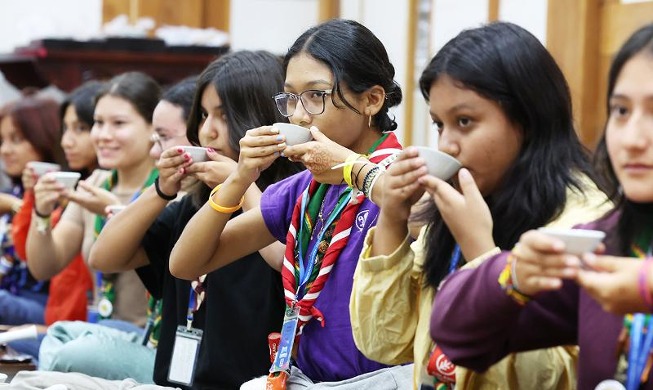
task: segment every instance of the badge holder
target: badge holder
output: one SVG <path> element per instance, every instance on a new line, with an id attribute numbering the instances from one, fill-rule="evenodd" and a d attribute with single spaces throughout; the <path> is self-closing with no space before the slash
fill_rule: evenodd
<path id="1" fill-rule="evenodd" d="M 192 386 L 203 332 L 202 330 L 183 326 L 178 326 L 167 380 L 173 383 L 189 386 Z"/>
<path id="2" fill-rule="evenodd" d="M 291 308 L 287 308 L 284 318 L 281 334 L 281 339 L 278 345 L 278 349 L 267 379 L 266 390 L 285 390 L 287 380 L 290 374 L 290 361 L 292 353 L 299 316 L 299 306 L 294 306 Z"/>

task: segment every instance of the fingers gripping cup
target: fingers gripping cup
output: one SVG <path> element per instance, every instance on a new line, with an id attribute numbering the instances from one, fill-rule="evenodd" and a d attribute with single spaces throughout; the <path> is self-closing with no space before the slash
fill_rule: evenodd
<path id="1" fill-rule="evenodd" d="M 307 129 L 303 127 L 296 125 L 288 123 L 274 123 L 272 126 L 278 129 L 280 134 L 285 136 L 287 145 L 290 146 L 301 144 L 312 140 L 312 136 L 311 132 Z"/>
<path id="2" fill-rule="evenodd" d="M 418 150 L 419 156 L 425 160 L 429 175 L 437 177 L 442 180 L 447 180 L 453 176 L 463 165 L 456 159 L 448 154 L 432 148 L 421 146 L 414 147 Z"/>

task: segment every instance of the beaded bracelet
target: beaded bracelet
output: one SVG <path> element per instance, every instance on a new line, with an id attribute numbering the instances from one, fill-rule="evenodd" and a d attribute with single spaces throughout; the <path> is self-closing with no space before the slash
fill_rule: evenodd
<path id="1" fill-rule="evenodd" d="M 154 184 L 157 195 L 161 198 L 167 201 L 171 201 L 176 199 L 177 198 L 177 194 L 171 195 L 166 194 L 160 189 L 159 182 L 159 177 L 158 177 L 154 180 Z"/>
<path id="2" fill-rule="evenodd" d="M 361 189 L 365 196 L 369 198 L 370 194 L 371 185 L 373 181 L 378 175 L 381 171 L 381 167 L 377 165 L 370 169 L 365 176 L 363 181 L 363 185 Z"/>
<path id="3" fill-rule="evenodd" d="M 649 278 L 649 271 L 653 262 L 653 257 L 647 257 L 644 261 L 640 269 L 638 277 L 638 288 L 640 296 L 650 311 L 653 312 L 653 296 L 648 284 Z"/>
<path id="4" fill-rule="evenodd" d="M 517 303 L 522 306 L 529 302 L 532 298 L 518 290 L 516 285 L 516 281 L 514 275 L 514 270 L 515 258 L 511 252 L 507 258 L 506 265 L 500 274 L 498 280 L 499 284 L 504 291 L 509 296 Z"/>
<path id="5" fill-rule="evenodd" d="M 213 199 L 214 194 L 218 191 L 222 184 L 218 184 L 211 192 L 209 198 L 209 204 L 212 209 L 220 213 L 229 214 L 233 213 L 241 208 L 244 202 L 244 195 L 240 200 L 239 204 L 229 207 L 222 206 L 214 202 Z"/>

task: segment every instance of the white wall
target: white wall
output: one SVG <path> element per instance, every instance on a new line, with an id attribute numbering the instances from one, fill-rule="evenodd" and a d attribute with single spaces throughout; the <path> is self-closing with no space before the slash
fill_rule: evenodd
<path id="1" fill-rule="evenodd" d="M 0 0 L 0 53 L 12 52 L 15 47 L 27 44 L 30 40 L 45 37 L 71 37 L 84 38 L 98 33 L 100 29 L 102 20 L 102 0 Z"/>
<path id="2" fill-rule="evenodd" d="M 265 49 L 277 54 L 283 55 L 294 41 L 304 31 L 317 23 L 318 13 L 318 0 L 231 0 L 230 25 L 231 46 L 235 49 Z"/>

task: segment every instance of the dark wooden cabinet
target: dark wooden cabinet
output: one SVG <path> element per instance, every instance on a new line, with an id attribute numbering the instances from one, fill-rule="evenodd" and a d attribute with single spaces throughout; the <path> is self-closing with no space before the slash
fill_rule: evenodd
<path id="1" fill-rule="evenodd" d="M 20 89 L 27 87 L 43 87 L 47 85 L 54 85 L 65 91 L 70 91 L 85 81 L 92 79 L 107 79 L 117 74 L 127 71 L 141 71 L 147 73 L 163 85 L 169 85 L 188 76 L 200 73 L 208 63 L 228 51 L 228 47 L 181 46 L 171 47 L 165 45 L 162 41 L 154 39 L 141 39 L 119 38 L 84 42 L 68 40 L 44 40 L 32 42 L 29 46 L 18 48 L 12 54 L 0 55 L 0 69 L 8 81 Z"/>

